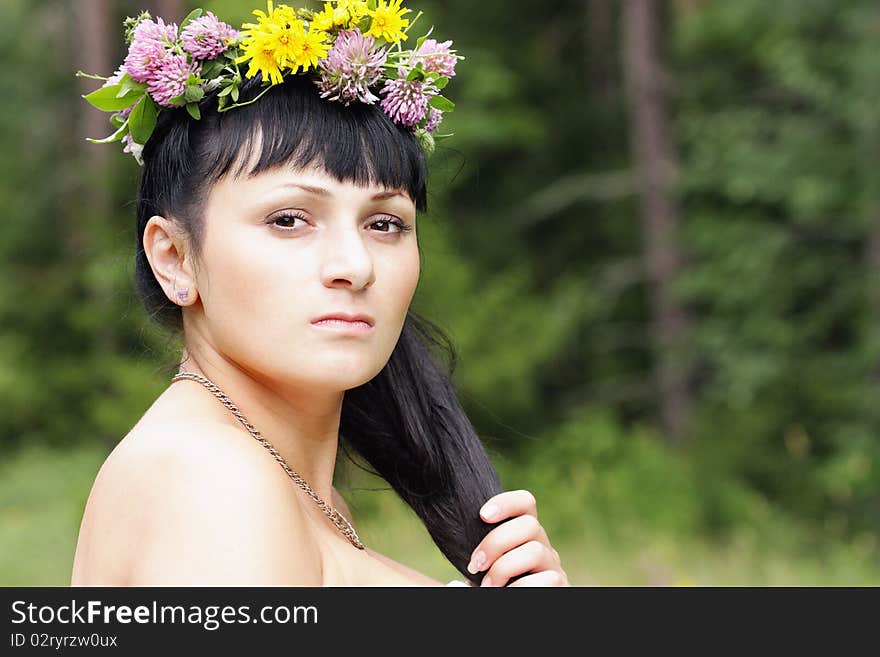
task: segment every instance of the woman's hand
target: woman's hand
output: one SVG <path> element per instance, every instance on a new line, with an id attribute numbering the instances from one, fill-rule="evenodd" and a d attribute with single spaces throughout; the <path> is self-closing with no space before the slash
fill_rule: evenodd
<path id="1" fill-rule="evenodd" d="M 503 587 L 512 578 L 523 573 L 530 573 L 514 582 L 509 586 L 570 586 L 567 576 L 561 566 L 558 552 L 551 546 L 547 535 L 537 518 L 535 497 L 527 490 L 516 490 L 501 493 L 490 498 L 480 510 L 480 516 L 486 521 L 494 524 L 508 518 L 512 518 L 491 530 L 478 545 L 472 554 L 468 572 L 475 573 L 488 569 L 482 580 L 481 586 Z"/>

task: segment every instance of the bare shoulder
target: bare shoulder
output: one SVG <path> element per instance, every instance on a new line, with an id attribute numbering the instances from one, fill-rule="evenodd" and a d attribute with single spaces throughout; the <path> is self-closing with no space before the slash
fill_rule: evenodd
<path id="1" fill-rule="evenodd" d="M 157 427 L 130 437 L 105 463 L 109 480 L 117 480 L 117 489 L 131 477 L 136 480 L 130 490 L 144 509 L 140 519 L 141 539 L 130 564 L 129 585 L 321 585 L 321 560 L 295 488 L 263 447 L 228 425 L 205 422 L 192 422 Z"/>

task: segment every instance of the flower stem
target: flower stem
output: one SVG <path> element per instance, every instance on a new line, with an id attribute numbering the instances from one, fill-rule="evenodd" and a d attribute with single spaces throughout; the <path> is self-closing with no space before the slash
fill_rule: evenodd
<path id="1" fill-rule="evenodd" d="M 250 104 L 254 102 L 260 98 L 275 85 L 271 85 L 259 93 L 256 97 L 248 101 L 241 103 L 237 103 L 228 106 L 222 109 L 218 109 L 218 112 L 224 112 L 234 108 L 245 106 Z"/>
<path id="2" fill-rule="evenodd" d="M 415 17 L 412 20 L 404 31 L 408 36 L 409 31 L 414 27 L 414 26 L 418 20 L 423 14 L 424 13 L 423 11 L 419 11 Z"/>
<path id="3" fill-rule="evenodd" d="M 75 73 L 76 77 L 83 77 L 91 79 L 106 81 L 110 78 L 97 75 L 84 73 L 83 71 L 79 70 Z"/>

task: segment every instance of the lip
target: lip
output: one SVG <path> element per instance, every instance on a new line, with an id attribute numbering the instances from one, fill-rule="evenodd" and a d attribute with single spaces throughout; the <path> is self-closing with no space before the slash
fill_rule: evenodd
<path id="1" fill-rule="evenodd" d="M 365 322 L 371 327 L 375 325 L 374 319 L 370 316 L 366 314 L 353 314 L 341 312 L 333 312 L 311 320 L 313 324 L 328 319 L 337 319 L 352 323 L 357 322 Z"/>
<path id="2" fill-rule="evenodd" d="M 362 314 L 332 313 L 312 320 L 311 324 L 317 328 L 324 330 L 351 335 L 362 335 L 373 331 L 374 322 L 373 318 L 367 315 Z"/>

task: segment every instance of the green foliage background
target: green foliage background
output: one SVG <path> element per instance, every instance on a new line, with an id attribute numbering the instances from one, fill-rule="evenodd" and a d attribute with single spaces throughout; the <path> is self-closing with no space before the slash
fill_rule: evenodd
<path id="1" fill-rule="evenodd" d="M 673 446 L 658 428 L 650 335 L 650 292 L 640 264 L 642 242 L 623 80 L 618 1 L 419 2 L 437 29 L 467 57 L 447 91 L 458 106 L 444 124 L 456 137 L 442 144 L 432 163 L 430 212 L 419 228 L 424 271 L 413 307 L 448 330 L 460 353 L 454 381 L 508 488 L 527 488 L 537 495 L 540 517 L 574 584 L 880 584 L 879 263 L 871 257 L 880 237 L 880 186 L 875 165 L 880 148 L 880 8 L 868 0 L 669 2 L 663 25 L 679 171 L 674 191 L 682 207 L 681 244 L 687 263 L 675 293 L 693 314 L 687 354 L 695 369 L 694 409 L 685 440 Z M 78 1 L 0 2 L 0 55 L 6 63 L 0 92 L 0 200 L 6 210 L 0 233 L 0 585 L 68 584 L 79 517 L 100 463 L 166 385 L 175 345 L 151 325 L 133 293 L 135 162 L 114 149 L 102 164 L 84 156 L 80 126 L 87 111 L 73 62 L 87 35 L 74 30 Z M 408 509 L 353 470 L 339 475 L 367 544 L 439 578 L 456 576 Z M 250 2 L 215 0 L 200 4 L 235 23 L 248 19 Z M 113 29 L 142 5 L 115 0 Z M 610 10 L 608 30 L 599 23 L 599 4 Z M 114 62 L 123 56 L 120 30 Z"/>

